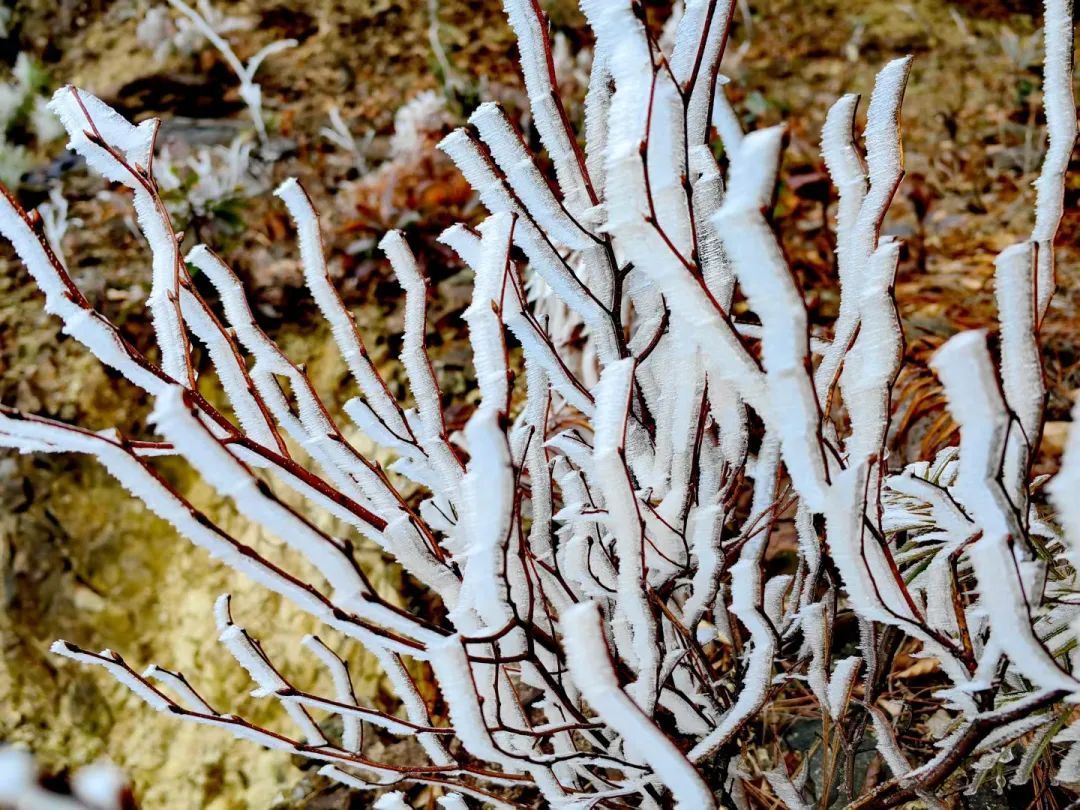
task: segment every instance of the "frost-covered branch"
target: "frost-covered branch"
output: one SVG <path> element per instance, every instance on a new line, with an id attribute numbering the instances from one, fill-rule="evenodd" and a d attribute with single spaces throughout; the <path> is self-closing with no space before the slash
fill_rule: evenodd
<path id="1" fill-rule="evenodd" d="M 440 805 L 706 807 L 744 800 L 751 783 L 791 806 L 809 806 L 808 759 L 799 770 L 739 753 L 779 697 L 793 693 L 813 704 L 830 761 L 854 751 L 867 728 L 893 777 L 854 805 L 879 807 L 932 796 L 950 774 L 1038 732 L 1065 779 L 1080 777 L 1080 732 L 1055 714 L 1077 691 L 1080 439 L 1074 434 L 1050 493 L 1062 530 L 1041 513 L 1029 481 L 1042 427 L 1044 391 L 1038 336 L 1052 294 L 1053 248 L 1076 121 L 1071 92 L 1071 7 L 1047 0 L 1045 92 L 1049 147 L 1035 195 L 1035 232 L 997 259 L 1002 354 L 996 367 L 981 332 L 955 336 L 932 361 L 960 429 L 960 445 L 901 469 L 888 455 L 893 386 L 905 351 L 893 288 L 901 249 L 881 228 L 904 171 L 899 117 L 912 60 L 890 61 L 876 76 L 863 132 L 856 130 L 857 96 L 844 96 L 827 112 L 821 155 L 835 185 L 839 313 L 832 324 L 815 323 L 768 217 L 781 163 L 783 129 L 743 132 L 720 73 L 734 3 L 688 0 L 666 52 L 631 0 L 581 0 L 596 41 L 581 144 L 561 99 L 546 19 L 537 0 L 507 0 L 542 157 L 501 107 L 485 103 L 441 143 L 491 214 L 478 228 L 457 224 L 440 237 L 476 276 L 465 318 L 478 386 L 464 431 L 454 434 L 430 346 L 425 266 L 398 231 L 380 242 L 404 295 L 401 357 L 410 395 L 402 401 L 367 352 L 373 326 L 357 322 L 331 281 L 316 206 L 296 179 L 276 189 L 294 224 L 305 283 L 349 372 L 348 422 L 262 327 L 234 270 L 205 244 L 184 255 L 155 180 L 155 120 L 133 126 L 87 92 L 64 87 L 51 105 L 92 170 L 130 191 L 149 253 L 155 361 L 140 352 L 89 303 L 55 252 L 49 230 L 6 191 L 0 196 L 0 225 L 67 332 L 152 399 L 152 435 L 135 438 L 0 409 L 0 444 L 27 452 L 87 453 L 190 542 L 318 619 L 329 632 L 301 643 L 330 676 L 329 694 L 296 682 L 235 619 L 227 596 L 215 608 L 219 641 L 290 722 L 286 733 L 213 708 L 185 675 L 155 665 L 141 674 L 116 653 L 56 642 L 57 653 L 105 670 L 153 709 L 322 763 L 322 773 L 360 791 L 432 786 L 448 790 Z M 931 759 L 904 744 L 882 702 L 889 662 L 901 644 L 941 668 L 935 703 L 949 727 Z M 161 456 L 184 460 L 241 521 L 282 543 L 273 560 L 216 524 L 158 471 Z M 381 593 L 355 551 L 363 543 L 379 548 L 428 593 Z M 393 707 L 366 706 L 352 687 L 358 649 L 370 651 L 397 698 Z M 217 32 L 204 31 L 240 77 L 262 137 L 255 70 L 265 51 L 243 66 Z M 857 628 L 861 655 L 841 654 L 840 619 Z M 789 568 L 777 571 L 769 550 L 785 543 L 797 550 Z M 389 761 L 384 740 L 409 739 L 408 761 Z M 373 806 L 402 808 L 408 794 L 392 791 Z M 189 268 L 195 268 L 217 294 L 205 299 Z M 214 378 L 224 396 L 211 403 L 203 376 Z M 193 346 L 205 347 L 209 363 L 193 363 Z M 197 12 L 169 0 L 198 26 Z"/>

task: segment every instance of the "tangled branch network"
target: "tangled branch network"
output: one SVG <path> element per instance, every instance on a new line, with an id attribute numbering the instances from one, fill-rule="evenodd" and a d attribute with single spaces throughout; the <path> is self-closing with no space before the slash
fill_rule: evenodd
<path id="1" fill-rule="evenodd" d="M 442 393 L 425 345 L 427 282 L 401 233 L 388 233 L 381 243 L 404 293 L 402 355 L 411 405 L 394 398 L 328 275 L 316 212 L 302 186 L 289 179 L 276 192 L 294 220 L 307 285 L 360 392 L 344 406 L 349 428 L 258 324 L 234 272 L 204 244 L 183 255 L 154 178 L 156 120 L 133 126 L 91 94 L 67 86 L 51 101 L 76 150 L 104 179 L 128 188 L 153 260 L 149 306 L 160 360 L 152 362 L 90 305 L 50 246 L 38 217 L 2 194 L 0 225 L 67 332 L 153 399 L 152 440 L 68 425 L 6 408 L 0 411 L 0 443 L 27 452 L 88 453 L 181 535 L 337 631 L 339 651 L 313 636 L 302 643 L 330 672 L 334 694 L 315 694 L 292 682 L 234 618 L 228 595 L 215 606 L 220 641 L 291 721 L 292 734 L 268 729 L 209 705 L 183 675 L 154 665 L 140 673 L 116 653 L 56 642 L 56 653 L 104 669 L 154 709 L 323 763 L 322 773 L 362 790 L 433 785 L 443 807 L 749 807 L 768 793 L 790 808 L 822 803 L 831 776 L 809 778 L 809 759 L 748 755 L 746 741 L 781 693 L 796 687 L 811 695 L 822 724 L 821 744 L 836 767 L 865 740 L 891 772 L 850 800 L 853 808 L 929 803 L 1020 740 L 1031 741 L 1012 778 L 1029 779 L 1036 757 L 1049 757 L 1059 782 L 1080 782 L 1080 726 L 1069 704 L 1080 694 L 1077 630 L 1080 527 L 1080 430 L 1073 430 L 1060 472 L 1048 486 L 1056 519 L 1033 497 L 1030 472 L 1046 400 L 1038 335 L 1055 287 L 1053 242 L 1063 210 L 1064 175 L 1075 138 L 1071 0 L 1046 0 L 1044 95 L 1049 144 L 1036 188 L 1034 232 L 997 257 L 1000 363 L 991 358 L 983 332 L 959 333 L 933 359 L 960 431 L 959 445 L 901 470 L 887 466 L 891 389 L 904 353 L 893 288 L 900 246 L 880 228 L 904 172 L 898 120 L 911 59 L 891 61 L 877 75 L 859 145 L 856 95 L 843 96 L 827 113 L 821 151 L 836 189 L 837 260 L 841 305 L 829 339 L 810 337 L 806 304 L 765 215 L 777 177 L 783 129 L 743 132 L 718 74 L 733 10 L 731 0 L 688 0 L 668 53 L 651 36 L 636 0 L 580 0 L 596 41 L 582 133 L 573 132 L 556 84 L 547 23 L 536 0 L 505 0 L 545 161 L 541 163 L 501 107 L 485 103 L 442 143 L 491 214 L 477 230 L 458 224 L 441 237 L 476 274 L 467 320 L 480 398 L 462 434 L 448 432 Z M 894 654 L 903 643 L 938 661 L 944 685 L 931 698 L 947 719 L 932 756 L 905 748 L 881 699 Z M 179 455 L 245 518 L 293 549 L 318 575 L 300 575 L 235 539 L 169 485 L 154 464 Z M 352 550 L 373 542 L 430 594 L 425 611 L 375 591 Z M 386 712 L 356 699 L 347 662 L 357 643 L 376 656 L 399 704 Z M 793 526 L 799 558 L 789 571 L 766 576 L 764 553 L 780 529 Z M 191 354 L 196 343 L 205 351 L 228 405 L 208 402 Z M 858 626 L 859 654 L 843 656 L 834 641 L 839 619 Z M 382 467 L 347 439 L 359 432 L 396 460 Z M 382 740 L 411 738 L 410 761 L 386 761 Z M 752 325 L 731 317 L 737 293 L 756 317 Z M 210 301 L 193 284 L 194 269 L 216 292 Z M 407 793 L 388 793 L 379 806 L 403 807 Z"/>

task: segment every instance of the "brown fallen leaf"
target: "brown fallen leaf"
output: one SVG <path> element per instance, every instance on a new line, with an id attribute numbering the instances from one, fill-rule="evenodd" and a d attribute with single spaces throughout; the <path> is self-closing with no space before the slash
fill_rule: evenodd
<path id="1" fill-rule="evenodd" d="M 939 663 L 936 658 L 928 657 L 915 660 L 912 664 L 894 675 L 894 679 L 911 679 L 931 674 L 939 670 Z"/>

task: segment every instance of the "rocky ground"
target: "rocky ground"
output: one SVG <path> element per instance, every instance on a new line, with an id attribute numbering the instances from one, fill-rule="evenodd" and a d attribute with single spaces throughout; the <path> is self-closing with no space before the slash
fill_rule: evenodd
<path id="1" fill-rule="evenodd" d="M 907 243 L 897 289 L 908 332 L 911 369 L 901 381 L 902 447 L 946 442 L 951 429 L 923 365 L 933 348 L 959 327 L 993 326 L 992 256 L 1031 229 L 1031 188 L 1042 149 L 1037 20 L 1024 2 L 911 0 L 755 0 L 739 18 L 725 65 L 737 109 L 750 127 L 787 122 L 789 146 L 775 217 L 817 318 L 826 323 L 836 306 L 830 230 L 822 224 L 828 186 L 815 148 L 826 109 L 842 92 L 869 92 L 875 71 L 895 55 L 916 55 L 904 111 L 908 173 L 887 227 Z M 293 648 L 310 624 L 296 612 L 214 564 L 135 504 L 96 466 L 74 458 L 0 456 L 0 738 L 31 744 L 48 768 L 59 771 L 107 755 L 130 772 L 145 807 L 348 807 L 348 797 L 308 776 L 290 759 L 155 715 L 99 674 L 57 661 L 46 649 L 59 636 L 91 648 L 114 647 L 139 666 L 154 662 L 192 674 L 212 702 L 258 712 L 246 675 L 215 645 L 211 606 L 218 593 L 231 591 L 239 614 L 302 682 L 322 677 Z M 303 293 L 287 220 L 265 191 L 290 174 L 300 175 L 320 207 L 334 270 L 377 355 L 392 368 L 400 323 L 395 288 L 372 246 L 382 230 L 403 226 L 421 246 L 436 287 L 431 332 L 441 337 L 438 370 L 453 394 L 470 388 L 459 318 L 468 282 L 431 238 L 454 219 L 481 215 L 460 179 L 425 143 L 408 161 L 394 157 L 391 138 L 396 111 L 425 89 L 446 99 L 444 125 L 461 120 L 479 99 L 494 96 L 521 110 L 513 41 L 496 0 L 247 0 L 217 6 L 247 24 L 228 36 L 243 59 L 273 39 L 295 37 L 298 46 L 269 58 L 258 75 L 279 160 L 260 180 L 261 188 L 207 211 L 179 210 L 190 240 L 209 240 L 237 267 L 251 287 L 259 315 L 334 401 L 347 399 L 343 370 Z M 21 51 L 34 57 L 49 88 L 68 82 L 93 91 L 131 116 L 164 118 L 163 141 L 179 156 L 196 144 L 228 144 L 248 120 L 228 69 L 212 48 L 158 52 L 137 34 L 147 0 L 16 0 L 0 48 L 0 80 Z M 146 406 L 127 384 L 102 370 L 42 312 L 40 297 L 5 245 L 0 248 L 0 402 L 91 426 L 144 430 Z M 24 126 L 7 137 L 27 148 L 30 163 L 16 191 L 27 205 L 38 204 L 58 181 L 73 200 L 64 248 L 73 274 L 94 302 L 144 348 L 150 340 L 141 304 L 148 286 L 147 253 L 132 231 L 125 201 L 62 157 L 62 141 L 42 141 Z M 1070 182 L 1061 240 L 1062 287 L 1046 327 L 1052 394 L 1044 467 L 1052 468 L 1064 418 L 1080 377 L 1076 368 L 1078 179 Z M 572 1 L 545 3 L 571 51 L 589 42 Z M 361 146 L 347 154 L 323 134 L 334 106 Z M 372 552 L 368 566 L 385 581 L 397 574 Z M 183 469 L 169 469 L 178 484 L 198 488 Z M 377 678 L 370 674 L 361 685 L 377 699 Z M 918 670 L 905 675 L 918 689 Z"/>

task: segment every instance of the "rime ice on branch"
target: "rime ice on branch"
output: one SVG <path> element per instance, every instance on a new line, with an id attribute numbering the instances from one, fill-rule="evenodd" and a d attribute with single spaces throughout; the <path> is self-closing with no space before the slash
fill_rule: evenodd
<path id="1" fill-rule="evenodd" d="M 227 595 L 215 608 L 220 640 L 256 683 L 255 695 L 280 702 L 293 730 L 273 731 L 211 706 L 184 676 L 154 665 L 141 674 L 116 653 L 56 642 L 55 652 L 106 670 L 154 709 L 324 763 L 322 773 L 360 790 L 425 784 L 446 789 L 441 806 L 668 806 L 747 805 L 745 780 L 759 776 L 790 807 L 814 800 L 806 771 L 741 759 L 739 743 L 784 689 L 808 690 L 819 706 L 825 744 L 854 750 L 868 726 L 891 776 L 853 804 L 883 808 L 932 794 L 953 773 L 1034 733 L 1070 746 L 1057 777 L 1080 781 L 1080 726 L 1068 726 L 1059 706 L 1076 695 L 1076 567 L 1080 560 L 1080 433 L 1074 431 L 1060 476 L 1049 486 L 1065 532 L 1042 518 L 1029 497 L 1031 464 L 1042 426 L 1043 385 L 1038 336 L 1053 290 L 1053 246 L 1076 124 L 1071 88 L 1072 3 L 1046 0 L 1045 97 L 1049 149 L 1038 182 L 1034 233 L 997 259 L 1002 354 L 996 367 L 980 332 L 957 335 L 933 360 L 962 433 L 959 446 L 898 471 L 887 466 L 891 391 L 904 351 L 893 291 L 900 246 L 880 230 L 903 173 L 899 118 L 912 60 L 893 60 L 878 73 L 860 137 L 856 96 L 841 97 L 826 117 L 821 153 L 835 186 L 840 308 L 829 339 L 811 338 L 805 301 L 767 219 L 784 138 L 780 128 L 743 133 L 724 93 L 721 65 L 733 2 L 688 0 L 669 54 L 657 44 L 631 0 L 581 0 L 596 41 L 581 147 L 559 98 L 546 21 L 535 0 L 505 0 L 539 137 L 554 170 L 550 177 L 504 110 L 486 103 L 442 143 L 491 214 L 477 230 L 455 225 L 442 238 L 476 274 L 467 320 L 480 397 L 462 437 L 450 436 L 426 343 L 428 282 L 401 233 L 381 241 L 405 296 L 402 354 L 412 405 L 397 400 L 366 352 L 362 331 L 330 282 L 313 203 L 294 179 L 277 189 L 295 224 L 306 283 L 356 384 L 345 430 L 306 376 L 259 326 L 234 272 L 204 244 L 182 256 L 152 173 L 157 122 L 131 125 L 90 94 L 65 87 L 51 104 L 92 169 L 129 189 L 152 256 L 151 312 L 161 362 L 147 360 L 82 295 L 49 244 L 39 218 L 0 196 L 0 225 L 68 332 L 153 399 L 155 438 L 137 439 L 0 410 L 0 443 L 26 451 L 87 453 L 189 540 L 336 630 L 348 642 L 338 651 L 312 636 L 302 643 L 328 669 L 334 694 L 315 694 L 292 682 L 234 617 Z M 950 727 L 931 760 L 904 748 L 879 703 L 889 660 L 905 639 L 938 661 L 948 686 L 934 696 Z M 318 576 L 306 580 L 229 535 L 155 472 L 155 458 L 180 455 L 245 518 L 286 543 Z M 376 543 L 444 606 L 437 616 L 406 609 L 374 589 L 352 553 L 355 542 Z M 349 677 L 354 641 L 376 656 L 400 703 L 392 712 L 362 704 Z M 792 571 L 767 575 L 763 556 L 781 521 L 794 524 L 800 554 Z M 204 346 L 228 403 L 216 408 L 201 394 L 191 346 Z M 841 657 L 833 636 L 841 613 L 860 627 L 861 655 Z M 415 761 L 388 761 L 373 754 L 381 738 L 415 738 Z M 386 470 L 347 440 L 356 429 L 396 459 Z M 443 698 L 438 710 L 426 702 L 412 662 L 426 662 Z M 203 273 L 221 299 L 212 307 L 193 285 L 188 265 Z M 740 324 L 731 312 L 738 291 L 757 320 Z M 586 350 L 566 352 L 566 330 L 583 327 Z M 714 157 L 714 131 L 727 155 L 723 168 Z M 319 529 L 333 515 L 346 537 Z M 340 716 L 341 733 L 327 732 L 326 715 Z M 406 806 L 396 791 L 375 806 Z"/>

